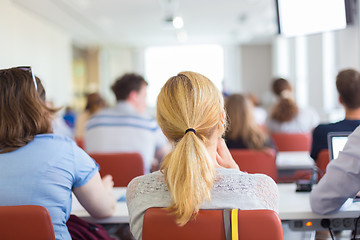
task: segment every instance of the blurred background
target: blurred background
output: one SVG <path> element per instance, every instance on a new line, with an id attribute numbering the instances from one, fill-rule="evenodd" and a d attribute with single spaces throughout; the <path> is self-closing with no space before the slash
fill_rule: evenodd
<path id="1" fill-rule="evenodd" d="M 29 0 L 0 0 L 0 68 L 6 68 L 23 65 L 31 65 L 36 75 L 40 77 L 44 83 L 49 99 L 57 106 L 70 106 L 77 111 L 84 108 L 86 94 L 98 91 L 111 106 L 116 102 L 109 88 L 115 78 L 127 72 L 136 72 L 142 74 L 149 83 L 149 88 L 147 101 L 150 108 L 156 105 L 156 97 L 163 83 L 170 77 L 181 71 L 188 70 L 199 72 L 211 79 L 225 94 L 238 92 L 255 94 L 265 108 L 273 102 L 269 85 L 274 77 L 288 78 L 295 88 L 297 102 L 301 107 L 312 106 L 320 113 L 322 121 L 333 121 L 343 118 L 343 113 L 338 104 L 335 83 L 335 77 L 338 71 L 345 68 L 360 69 L 359 30 L 359 3 L 355 0 L 345 1 L 331 0 L 195 0 Z M 328 24 L 329 20 L 347 15 L 347 19 L 344 23 L 317 29 L 306 29 L 302 26 L 314 27 L 316 20 Z M 294 25 L 289 25 L 290 21 L 281 20 L 294 17 Z M 339 3 L 347 8 L 338 7 Z"/>

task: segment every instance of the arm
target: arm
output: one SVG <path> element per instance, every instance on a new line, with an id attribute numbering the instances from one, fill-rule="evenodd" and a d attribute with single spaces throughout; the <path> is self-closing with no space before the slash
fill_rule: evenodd
<path id="1" fill-rule="evenodd" d="M 218 140 L 217 147 L 217 152 L 216 159 L 219 165 L 225 168 L 229 168 L 236 169 L 240 170 L 238 165 L 237 164 L 234 160 L 229 150 L 226 145 L 225 141 L 223 138 L 219 138 Z"/>
<path id="2" fill-rule="evenodd" d="M 116 202 L 112 192 L 113 188 L 113 184 L 112 177 L 109 175 L 105 176 L 102 181 L 98 172 L 84 185 L 79 187 L 73 188 L 73 191 L 79 201 L 84 208 L 88 211 L 90 215 L 96 218 L 103 218 L 111 216 L 115 210 Z"/>
<path id="3" fill-rule="evenodd" d="M 353 198 L 360 189 L 360 148 L 358 147 L 360 143 L 360 128 L 357 128 L 349 138 L 347 143 L 337 159 L 332 160 L 328 166 L 326 173 L 317 186 L 315 186 L 310 196 L 310 202 L 313 212 L 321 214 L 329 214 L 338 211 L 348 198 Z"/>

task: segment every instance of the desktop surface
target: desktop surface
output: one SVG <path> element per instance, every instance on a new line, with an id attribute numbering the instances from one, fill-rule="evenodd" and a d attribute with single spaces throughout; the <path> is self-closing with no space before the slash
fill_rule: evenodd
<path id="1" fill-rule="evenodd" d="M 311 169 L 315 166 L 314 160 L 310 157 L 309 152 L 305 151 L 287 151 L 285 152 L 278 152 L 277 154 L 276 163 L 278 170 L 294 170 L 307 169 Z"/>
<path id="2" fill-rule="evenodd" d="M 329 215 L 321 215 L 312 213 L 309 200 L 310 192 L 295 192 L 296 188 L 296 184 L 292 183 L 288 184 L 277 184 L 278 186 L 280 198 L 279 211 L 279 216 L 283 222 L 287 222 L 292 230 L 297 231 L 301 231 L 322 230 L 327 229 L 322 226 L 322 222 L 324 219 L 329 221 L 331 227 L 335 230 L 353 229 L 354 225 L 354 219 L 360 216 L 360 202 L 353 203 L 349 200 L 349 205 L 345 208 L 343 208 L 337 213 Z M 128 211 L 124 197 L 126 192 L 126 188 L 114 188 L 114 194 L 116 199 L 120 199 L 117 203 L 116 209 L 114 215 L 108 218 L 102 219 L 96 219 L 91 217 L 83 207 L 79 204 L 74 195 L 73 200 L 73 209 L 71 213 L 76 215 L 87 221 L 105 224 L 128 223 L 129 221 Z M 307 226 L 310 222 L 311 226 Z"/>

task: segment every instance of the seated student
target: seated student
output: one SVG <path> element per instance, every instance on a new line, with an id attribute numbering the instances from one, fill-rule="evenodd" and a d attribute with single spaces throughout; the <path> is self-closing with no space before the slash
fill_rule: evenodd
<path id="1" fill-rule="evenodd" d="M 129 73 L 118 78 L 112 86 L 112 90 L 116 97 L 117 103 L 115 107 L 101 110 L 94 115 L 89 119 L 85 133 L 85 148 L 88 153 L 108 153 L 131 152 L 137 152 L 142 156 L 144 163 L 144 167 L 145 173 L 149 173 L 153 165 L 157 166 L 169 149 L 168 144 L 165 137 L 153 117 L 147 116 L 146 111 L 147 107 L 146 102 L 146 93 L 148 84 L 142 76 L 134 73 Z"/>
<path id="2" fill-rule="evenodd" d="M 278 97 L 278 101 L 273 108 L 271 112 L 269 117 L 267 118 L 266 125 L 269 131 L 273 133 L 310 133 L 313 129 L 313 128 L 319 124 L 319 117 L 317 113 L 311 108 L 299 108 L 296 103 L 293 96 L 292 87 L 286 79 L 280 78 L 274 80 L 272 86 L 273 93 Z"/>
<path id="3" fill-rule="evenodd" d="M 233 94 L 228 97 L 226 102 L 225 107 L 229 120 L 229 126 L 226 132 L 225 137 L 227 146 L 231 149 L 235 148 L 240 149 L 251 149 L 262 150 L 265 148 L 276 148 L 273 142 L 269 137 L 260 127 L 254 120 L 253 112 L 253 108 L 250 102 L 244 95 L 238 94 Z"/>
<path id="4" fill-rule="evenodd" d="M 98 165 L 69 138 L 60 135 L 52 134 L 51 119 L 56 110 L 45 105 L 45 91 L 39 79 L 35 80 L 30 67 L 19 67 L 0 70 L 0 194 L 0 206 L 23 205 L 39 205 L 45 207 L 49 211 L 53 225 L 56 239 L 70 240 L 71 237 L 65 224 L 69 217 L 71 209 L 73 191 L 79 201 L 92 216 L 96 218 L 109 217 L 114 211 L 116 203 L 112 191 L 113 182 L 111 176 L 106 176 L 101 180 L 98 170 Z"/>
<path id="5" fill-rule="evenodd" d="M 310 202 L 313 212 L 320 214 L 330 214 L 338 211 L 348 198 L 354 198 L 360 190 L 360 147 L 359 149 L 360 141 L 360 127 L 358 127 L 349 137 L 344 149 L 339 154 L 338 158 L 333 160 L 328 164 L 326 173 L 312 191 L 310 195 Z"/>
<path id="6" fill-rule="evenodd" d="M 130 227 L 133 234 L 138 240 L 142 239 L 142 227 L 144 214 L 147 209 L 153 207 L 167 207 L 174 212 L 178 225 L 184 225 L 201 209 L 237 208 L 244 209 L 269 209 L 277 211 L 279 201 L 278 190 L 275 183 L 270 177 L 260 174 L 248 174 L 240 171 L 221 137 L 224 132 L 225 114 L 222 95 L 211 81 L 202 75 L 194 72 L 182 72 L 168 80 L 160 91 L 157 102 L 157 121 L 165 135 L 173 145 L 173 149 L 165 158 L 159 171 L 133 179 L 128 186 L 126 199 L 129 211 Z"/>
<path id="7" fill-rule="evenodd" d="M 320 151 L 324 149 L 328 149 L 327 136 L 329 132 L 351 132 L 355 130 L 360 124 L 360 74 L 358 71 L 351 69 L 347 69 L 339 72 L 336 78 L 336 85 L 339 95 L 339 102 L 344 106 L 345 110 L 345 119 L 341 121 L 334 123 L 325 124 L 321 124 L 316 127 L 313 132 L 313 137 L 311 153 L 311 157 L 316 160 Z"/>

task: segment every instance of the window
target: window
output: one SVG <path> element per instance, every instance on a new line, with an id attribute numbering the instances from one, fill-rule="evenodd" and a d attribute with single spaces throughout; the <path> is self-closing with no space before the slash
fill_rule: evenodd
<path id="1" fill-rule="evenodd" d="M 155 107 L 158 93 L 159 93 L 161 88 L 168 79 L 182 71 L 192 71 L 200 73 L 209 78 L 218 88 L 221 92 L 222 88 L 221 89 L 224 73 L 224 57 L 223 48 L 218 45 L 191 45 L 187 46 L 178 46 L 156 47 L 150 47 L 145 50 L 145 75 L 146 79 L 149 83 L 147 94 L 147 102 L 150 107 Z"/>

